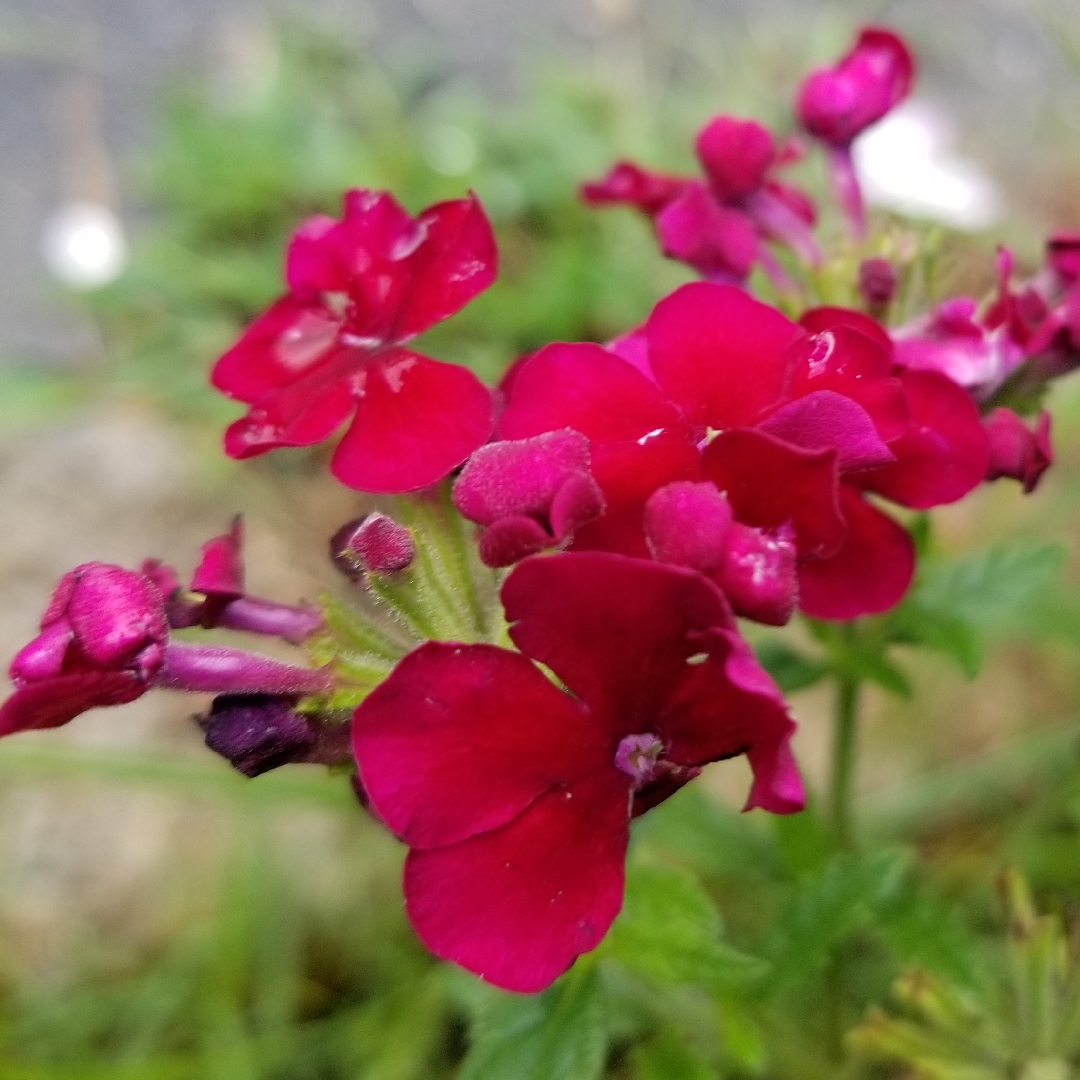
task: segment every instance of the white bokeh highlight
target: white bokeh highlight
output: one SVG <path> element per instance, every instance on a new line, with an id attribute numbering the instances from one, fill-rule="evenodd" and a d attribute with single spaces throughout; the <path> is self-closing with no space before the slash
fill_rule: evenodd
<path id="1" fill-rule="evenodd" d="M 979 230 L 994 224 L 1001 217 L 1002 199 L 992 180 L 976 164 L 953 151 L 954 130 L 947 116 L 939 109 L 923 101 L 913 100 L 901 105 L 855 140 L 852 148 L 856 171 L 866 202 L 909 216 L 937 221 L 962 230 Z"/>
<path id="2" fill-rule="evenodd" d="M 47 266 L 55 277 L 71 288 L 86 290 L 102 287 L 118 277 L 127 264 L 128 250 L 122 225 L 116 213 L 107 206 L 94 202 L 80 201 L 63 205 L 47 220 L 42 243 L 43 255 Z"/>

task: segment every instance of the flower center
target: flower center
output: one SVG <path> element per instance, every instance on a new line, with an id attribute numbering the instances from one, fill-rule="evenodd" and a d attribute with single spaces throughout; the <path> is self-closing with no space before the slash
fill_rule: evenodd
<path id="1" fill-rule="evenodd" d="M 635 790 L 639 790 L 653 780 L 659 770 L 659 759 L 665 747 L 659 737 L 651 733 L 643 733 L 625 736 L 619 743 L 615 757 L 615 766 L 633 779 Z"/>

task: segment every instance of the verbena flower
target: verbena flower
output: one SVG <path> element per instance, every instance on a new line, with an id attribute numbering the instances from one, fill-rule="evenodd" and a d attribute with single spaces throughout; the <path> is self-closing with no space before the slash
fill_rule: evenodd
<path id="1" fill-rule="evenodd" d="M 299 667 L 225 646 L 170 641 L 164 597 L 150 575 L 95 561 L 76 568 L 61 579 L 41 620 L 39 635 L 17 654 L 8 671 L 17 690 L 0 708 L 0 734 L 62 725 L 88 709 L 131 702 L 153 687 L 203 692 L 256 692 L 299 695 L 327 691 L 331 679 L 325 671 Z"/>
<path id="2" fill-rule="evenodd" d="M 290 291 L 254 321 L 237 344 L 220 358 L 211 373 L 214 386 L 250 407 L 246 416 L 230 425 L 224 441 L 227 454 L 242 459 L 284 446 L 307 446 L 324 440 L 353 418 L 333 456 L 330 470 L 346 485 L 370 492 L 399 492 L 421 488 L 443 478 L 489 437 L 494 419 L 491 394 L 467 368 L 440 362 L 403 348 L 404 343 L 461 308 L 495 280 L 497 253 L 491 228 L 476 197 L 436 204 L 413 220 L 388 193 L 357 190 L 346 193 L 343 221 L 319 216 L 305 221 L 292 236 L 284 269 Z"/>
<path id="3" fill-rule="evenodd" d="M 618 162 L 605 178 L 582 185 L 582 197 L 592 205 L 630 204 L 653 220 L 665 255 L 690 265 L 710 281 L 743 284 L 756 261 L 781 285 L 791 284 L 764 242 L 775 242 L 791 249 L 804 262 L 815 266 L 822 257 L 810 230 L 816 218 L 816 207 L 805 193 L 776 179 L 775 170 L 798 155 L 789 144 L 778 148 L 772 134 L 757 122 L 719 115 L 699 130 L 695 146 L 706 180 L 652 174 L 627 161 Z"/>
<path id="4" fill-rule="evenodd" d="M 355 711 L 352 743 L 371 808 L 410 848 L 404 874 L 407 913 L 430 950 L 511 991 L 538 992 L 599 942 L 620 908 L 630 819 L 671 795 L 709 762 L 746 753 L 755 776 L 747 805 L 785 814 L 802 808 L 805 796 L 788 746 L 794 727 L 779 692 L 739 636 L 723 594 L 700 574 L 602 552 L 531 557 L 514 569 L 501 591 L 511 636 L 521 654 L 491 646 L 430 642 L 411 652 Z M 533 661 L 552 670 L 566 689 L 558 688 Z"/>
<path id="5" fill-rule="evenodd" d="M 887 29 L 869 27 L 862 30 L 851 50 L 833 66 L 812 71 L 800 85 L 796 101 L 796 113 L 803 128 L 826 145 L 836 195 L 855 232 L 860 235 L 865 231 L 864 208 L 851 156 L 851 143 L 862 131 L 882 118 L 908 95 L 915 75 L 915 60 L 903 39 Z"/>
<path id="6" fill-rule="evenodd" d="M 608 512 L 576 532 L 573 549 L 603 549 L 647 558 L 662 542 L 655 528 L 647 536 L 644 507 L 655 491 L 675 482 L 710 482 L 725 496 L 736 522 L 760 533 L 737 535 L 748 568 L 768 557 L 775 574 L 786 575 L 788 544 L 796 550 L 799 607 L 818 618 L 849 618 L 890 608 L 905 592 L 914 569 L 914 553 L 908 532 L 862 497 L 868 491 L 919 510 L 957 500 L 985 478 L 988 456 L 987 438 L 968 393 L 940 374 L 896 370 L 890 340 L 877 322 L 857 312 L 825 307 L 807 313 L 799 325 L 732 286 L 700 283 L 684 286 L 658 304 L 641 331 L 606 349 L 591 345 L 555 345 L 539 351 L 519 369 L 498 428 L 499 438 L 522 439 L 569 427 L 589 438 L 592 474 L 603 492 Z M 740 613 L 780 622 L 779 578 L 769 575 L 759 603 L 736 588 L 731 595 Z M 677 499 L 670 506 L 672 531 L 697 526 L 679 518 Z M 726 538 L 719 530 L 712 539 L 718 551 Z"/>

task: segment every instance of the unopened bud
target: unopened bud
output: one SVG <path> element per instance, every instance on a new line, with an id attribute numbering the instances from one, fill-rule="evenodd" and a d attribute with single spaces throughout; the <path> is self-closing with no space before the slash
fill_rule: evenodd
<path id="1" fill-rule="evenodd" d="M 858 291 L 865 304 L 872 310 L 884 307 L 894 298 L 898 282 L 895 269 L 889 261 L 883 258 L 868 258 L 861 262 L 858 269 Z"/>
<path id="2" fill-rule="evenodd" d="M 354 580 L 359 580 L 366 573 L 390 574 L 402 571 L 410 565 L 416 554 L 415 542 L 409 529 L 377 511 L 343 525 L 330 540 L 330 553 L 332 561 L 344 574 Z"/>
<path id="3" fill-rule="evenodd" d="M 208 747 L 228 760 L 235 768 L 250 778 L 290 762 L 304 759 L 316 743 L 316 735 L 305 718 L 293 711 L 294 699 L 258 694 L 245 695 L 222 695 L 213 700 L 209 714 L 199 718 Z"/>

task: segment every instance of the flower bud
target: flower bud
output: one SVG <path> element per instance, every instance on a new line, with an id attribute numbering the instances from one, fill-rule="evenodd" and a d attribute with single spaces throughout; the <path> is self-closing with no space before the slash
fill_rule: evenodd
<path id="1" fill-rule="evenodd" d="M 729 116 L 717 116 L 701 129 L 696 138 L 696 153 L 717 197 L 725 201 L 744 197 L 755 191 L 763 184 L 766 173 L 776 157 L 775 141 L 768 130 L 754 121 L 741 121 Z"/>
<path id="2" fill-rule="evenodd" d="M 244 695 L 220 695 L 213 700 L 209 714 L 198 718 L 204 730 L 206 745 L 247 776 L 253 777 L 290 762 L 303 759 L 315 744 L 317 738 L 305 718 L 294 712 L 295 699 L 259 694 Z"/>
<path id="3" fill-rule="evenodd" d="M 896 272 L 891 263 L 885 258 L 868 258 L 861 262 L 858 269 L 858 291 L 863 301 L 871 311 L 879 310 L 891 302 L 895 294 L 898 282 Z"/>
<path id="4" fill-rule="evenodd" d="M 986 417 L 984 423 L 990 446 L 990 460 L 986 479 L 990 481 L 1004 477 L 1015 479 L 1021 483 L 1026 494 L 1034 490 L 1043 474 L 1053 461 L 1053 452 L 1050 440 L 1050 414 L 1045 410 L 1040 414 L 1034 431 L 1030 429 L 1016 413 L 1006 408 L 997 408 Z"/>
<path id="5" fill-rule="evenodd" d="M 359 580 L 366 573 L 392 574 L 402 571 L 410 565 L 416 553 L 415 542 L 409 529 L 377 511 L 349 522 L 335 533 L 330 542 L 330 556 L 336 567 L 352 580 Z"/>

